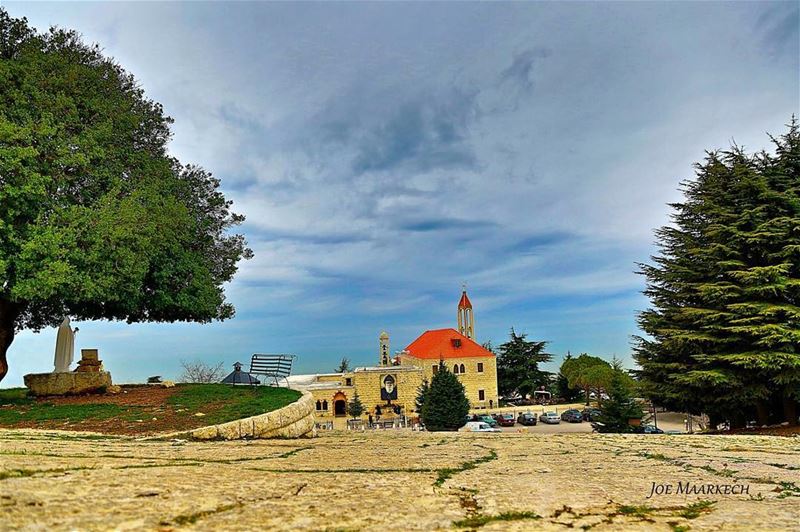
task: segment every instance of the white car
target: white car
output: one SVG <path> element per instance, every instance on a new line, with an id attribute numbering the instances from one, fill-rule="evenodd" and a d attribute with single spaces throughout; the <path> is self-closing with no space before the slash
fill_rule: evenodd
<path id="1" fill-rule="evenodd" d="M 466 423 L 464 430 L 472 432 L 502 432 L 501 429 L 492 427 L 488 424 L 484 422 L 480 421 L 471 421 Z"/>
<path id="2" fill-rule="evenodd" d="M 543 413 L 539 416 L 539 420 L 543 423 L 550 424 L 560 424 L 561 419 L 557 413 L 552 411 Z"/>

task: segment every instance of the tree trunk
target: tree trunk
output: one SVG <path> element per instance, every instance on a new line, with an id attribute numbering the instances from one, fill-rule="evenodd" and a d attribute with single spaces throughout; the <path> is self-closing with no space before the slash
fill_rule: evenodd
<path id="1" fill-rule="evenodd" d="M 786 421 L 791 425 L 798 425 L 798 403 L 793 397 L 788 395 L 784 395 L 783 400 L 783 408 L 785 421 Z"/>
<path id="2" fill-rule="evenodd" d="M 18 308 L 15 304 L 0 298 L 0 383 L 8 372 L 7 353 L 8 349 L 13 341 L 15 333 L 15 322 L 19 312 Z"/>
<path id="3" fill-rule="evenodd" d="M 759 399 L 756 403 L 756 408 L 757 418 L 759 426 L 767 425 L 769 421 L 769 410 L 768 406 L 765 401 Z"/>

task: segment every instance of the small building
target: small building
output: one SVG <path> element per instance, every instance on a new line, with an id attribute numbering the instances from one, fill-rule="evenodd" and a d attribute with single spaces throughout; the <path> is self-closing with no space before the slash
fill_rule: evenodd
<path id="1" fill-rule="evenodd" d="M 259 380 L 248 373 L 249 372 L 242 371 L 242 364 L 237 361 L 234 365 L 234 370 L 220 382 L 226 384 L 239 384 L 256 385 L 261 384 Z"/>
<path id="2" fill-rule="evenodd" d="M 474 317 L 471 303 L 464 289 L 458 305 L 458 330 L 449 328 L 426 331 L 394 357 L 390 357 L 390 338 L 387 332 L 381 332 L 378 339 L 378 365 L 368 367 L 360 367 L 348 372 L 315 375 L 302 386 L 314 396 L 318 418 L 347 416 L 347 406 L 357 392 L 365 410 L 363 418 L 384 419 L 403 415 L 413 417 L 419 414 L 415 409 L 415 400 L 423 380 L 431 380 L 441 361 L 456 375 L 463 384 L 472 409 L 492 408 L 498 405 L 496 355 L 474 341 Z"/>

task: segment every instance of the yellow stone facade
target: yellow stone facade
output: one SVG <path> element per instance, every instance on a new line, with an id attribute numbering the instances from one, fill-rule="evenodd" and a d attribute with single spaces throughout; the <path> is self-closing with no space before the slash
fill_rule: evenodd
<path id="1" fill-rule="evenodd" d="M 498 403 L 498 395 L 496 357 L 477 357 L 449 358 L 442 360 L 448 369 L 456 375 L 464 386 L 467 398 L 470 402 L 471 408 L 475 410 L 496 407 Z M 400 354 L 401 365 L 408 366 L 415 366 L 423 368 L 423 377 L 430 382 L 433 375 L 434 367 L 438 367 L 440 360 L 430 359 L 420 359 L 407 355 Z M 458 365 L 459 372 L 454 371 Z M 461 365 L 465 370 L 461 373 Z"/>
<path id="2" fill-rule="evenodd" d="M 370 413 L 375 421 L 380 414 L 382 419 L 396 417 L 395 407 L 400 407 L 400 414 L 415 418 L 415 401 L 417 392 L 423 380 L 423 368 L 404 366 L 393 366 L 358 368 L 350 372 L 317 376 L 314 383 L 306 388 L 314 396 L 317 417 L 322 419 L 339 416 L 346 416 L 346 409 L 356 392 L 365 409 L 362 419 L 368 420 Z M 383 399 L 381 395 L 386 377 L 392 377 L 396 391 L 396 399 Z"/>

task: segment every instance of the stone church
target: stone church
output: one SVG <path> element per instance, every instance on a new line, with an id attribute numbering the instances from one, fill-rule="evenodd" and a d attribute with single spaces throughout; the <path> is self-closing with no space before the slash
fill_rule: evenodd
<path id="1" fill-rule="evenodd" d="M 449 328 L 426 331 L 404 349 L 391 356 L 389 334 L 383 331 L 378 337 L 378 365 L 368 367 L 360 367 L 348 372 L 316 375 L 303 387 L 313 394 L 316 404 L 316 416 L 322 419 L 330 417 L 346 417 L 348 404 L 356 392 L 365 408 L 362 418 L 383 419 L 401 416 L 416 417 L 415 398 L 424 379 L 429 381 L 438 369 L 440 360 L 455 374 L 464 385 L 467 397 L 473 410 L 492 408 L 498 404 L 496 356 L 476 343 L 473 307 L 464 289 L 457 310 L 457 329 Z"/>

